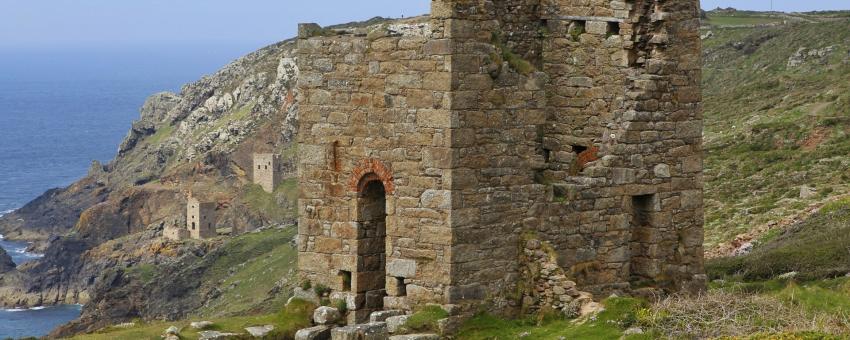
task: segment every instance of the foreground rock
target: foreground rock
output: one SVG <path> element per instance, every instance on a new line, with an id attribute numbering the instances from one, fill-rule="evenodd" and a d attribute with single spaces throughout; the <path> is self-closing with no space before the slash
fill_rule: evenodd
<path id="1" fill-rule="evenodd" d="M 276 328 L 275 327 L 271 325 L 266 325 L 264 326 L 248 327 L 244 329 L 252 336 L 255 337 L 263 337 L 267 335 L 272 331 Z"/>
<path id="2" fill-rule="evenodd" d="M 203 331 L 199 333 L 199 340 L 215 340 L 228 339 L 228 338 L 240 335 L 236 333 L 227 333 L 216 331 Z"/>

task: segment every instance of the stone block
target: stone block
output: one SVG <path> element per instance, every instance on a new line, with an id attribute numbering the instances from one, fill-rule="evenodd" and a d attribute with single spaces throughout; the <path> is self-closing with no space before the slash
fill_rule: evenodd
<path id="1" fill-rule="evenodd" d="M 335 308 L 325 306 L 321 306 L 314 310 L 313 316 L 313 320 L 316 324 L 323 325 L 328 325 L 337 323 L 342 317 L 340 312 Z"/>
<path id="2" fill-rule="evenodd" d="M 398 316 L 405 315 L 405 312 L 401 310 L 385 310 L 381 311 L 378 311 L 370 313 L 369 322 L 385 322 L 388 318 Z"/>
<path id="3" fill-rule="evenodd" d="M 348 326 L 336 328 L 331 331 L 331 340 L 386 340 L 389 336 L 386 323 L 384 322 L 378 322 L 376 323 L 371 323 Z"/>
<path id="4" fill-rule="evenodd" d="M 586 24 L 586 32 L 591 34 L 602 35 L 606 35 L 608 32 L 608 23 L 604 21 L 587 21 Z"/>
<path id="5" fill-rule="evenodd" d="M 320 325 L 317 326 L 299 330 L 295 335 L 295 340 L 327 340 L 331 338 L 331 326 Z"/>
<path id="6" fill-rule="evenodd" d="M 439 340 L 440 338 L 438 335 L 434 334 L 409 334 L 405 335 L 397 335 L 389 337 L 389 340 Z"/>
<path id="7" fill-rule="evenodd" d="M 387 325 L 388 331 L 390 333 L 395 333 L 401 329 L 405 324 L 410 316 L 408 315 L 400 315 L 388 317 L 385 321 Z"/>

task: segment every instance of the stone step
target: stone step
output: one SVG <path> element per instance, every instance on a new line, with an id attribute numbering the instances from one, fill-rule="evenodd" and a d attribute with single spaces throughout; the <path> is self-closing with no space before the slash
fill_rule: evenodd
<path id="1" fill-rule="evenodd" d="M 408 315 L 400 315 L 396 316 L 389 317 L 384 321 L 387 323 L 388 333 L 395 333 L 406 323 L 410 316 Z"/>
<path id="2" fill-rule="evenodd" d="M 388 318 L 396 316 L 404 315 L 406 313 L 401 310 L 386 310 L 382 311 L 377 311 L 370 314 L 369 322 L 385 322 Z"/>
<path id="3" fill-rule="evenodd" d="M 299 330 L 295 335 L 295 340 L 329 340 L 331 337 L 331 332 L 332 326 L 322 325 L 317 326 Z"/>
<path id="4" fill-rule="evenodd" d="M 331 340 L 385 340 L 389 338 L 389 335 L 387 329 L 387 324 L 384 322 L 375 322 L 373 323 L 361 324 L 335 328 L 331 332 Z"/>
<path id="5" fill-rule="evenodd" d="M 389 337 L 389 340 L 439 340 L 439 336 L 435 334 L 409 334 L 407 335 L 397 335 Z"/>

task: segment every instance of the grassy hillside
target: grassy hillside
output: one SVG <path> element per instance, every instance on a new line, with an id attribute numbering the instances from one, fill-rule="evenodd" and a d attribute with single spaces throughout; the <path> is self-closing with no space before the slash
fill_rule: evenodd
<path id="1" fill-rule="evenodd" d="M 753 29 L 714 29 L 715 36 L 704 41 L 704 85 L 706 170 L 705 175 L 706 199 L 706 248 L 710 248 L 758 226 L 777 221 L 836 194 L 848 192 L 850 156 L 850 91 L 848 53 L 850 46 L 850 32 L 847 19 L 833 22 L 794 25 Z M 799 66 L 791 67 L 788 60 L 802 49 L 806 56 Z M 800 196 L 803 187 L 813 188 L 812 195 Z M 831 46 L 832 51 L 817 55 Z"/>

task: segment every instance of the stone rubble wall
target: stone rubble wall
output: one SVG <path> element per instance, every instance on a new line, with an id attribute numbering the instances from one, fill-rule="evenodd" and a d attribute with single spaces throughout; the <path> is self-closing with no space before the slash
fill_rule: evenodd
<path id="1" fill-rule="evenodd" d="M 551 312 L 559 312 L 568 318 L 578 317 L 583 305 L 593 302 L 593 296 L 589 293 L 579 291 L 575 282 L 568 279 L 566 271 L 557 264 L 557 256 L 551 246 L 547 243 L 534 238 L 526 238 L 520 261 L 521 271 L 522 311 L 526 314 L 535 314 Z"/>
<path id="2" fill-rule="evenodd" d="M 364 292 L 383 285 L 389 295 L 384 305 L 389 308 L 407 306 L 409 302 L 428 302 L 443 301 L 443 286 L 449 283 L 451 232 L 449 227 L 450 203 L 449 148 L 451 144 L 448 91 L 450 84 L 448 44 L 431 38 L 440 35 L 441 28 L 415 23 L 408 26 L 374 27 L 367 30 L 328 33 L 314 27 L 303 27 L 298 45 L 298 67 L 301 72 L 300 80 L 299 182 L 301 191 L 299 215 L 299 268 L 303 278 L 338 291 L 345 290 L 337 274 L 340 270 L 353 273 L 349 309 L 367 311 L 374 307 Z M 376 278 L 360 272 L 367 264 L 357 257 L 368 244 L 360 241 L 364 235 L 363 226 L 357 223 L 359 186 L 365 176 L 373 175 L 382 182 L 386 191 L 386 277 Z"/>
<path id="3" fill-rule="evenodd" d="M 373 171 L 387 188 L 387 268 L 385 308 L 406 308 L 428 302 L 474 306 L 485 300 L 493 310 L 508 313 L 522 309 L 522 301 L 515 294 L 523 275 L 523 235 L 529 233 L 551 245 L 564 277 L 548 277 L 564 290 L 573 281 L 578 289 L 602 295 L 640 289 L 697 290 L 704 285 L 702 250 L 703 231 L 699 12 L 698 1 L 643 0 L 627 1 L 548 0 L 461 1 L 434 0 L 428 28 L 406 31 L 424 33 L 408 35 L 385 29 L 327 34 L 319 28 L 303 27 L 298 60 L 301 110 L 299 178 L 302 189 L 299 232 L 299 267 L 304 277 L 341 290 L 335 270 L 357 271 L 358 226 L 356 213 L 358 176 Z"/>

